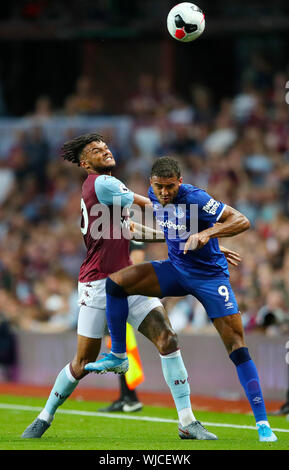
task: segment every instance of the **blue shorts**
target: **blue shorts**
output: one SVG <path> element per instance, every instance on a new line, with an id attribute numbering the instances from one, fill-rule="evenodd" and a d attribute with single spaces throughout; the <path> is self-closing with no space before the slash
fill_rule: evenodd
<path id="1" fill-rule="evenodd" d="M 239 313 L 238 305 L 228 277 L 225 275 L 214 275 L 210 277 L 203 276 L 202 278 L 188 274 L 182 273 L 174 266 L 170 260 L 162 261 L 151 261 L 158 278 L 162 294 L 162 297 L 177 297 L 181 296 L 192 295 L 199 300 L 204 307 L 210 319 L 216 318 Z"/>

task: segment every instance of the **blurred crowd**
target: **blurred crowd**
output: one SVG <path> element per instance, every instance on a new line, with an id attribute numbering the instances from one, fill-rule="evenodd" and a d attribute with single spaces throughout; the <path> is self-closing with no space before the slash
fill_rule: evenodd
<path id="1" fill-rule="evenodd" d="M 285 99 L 289 69 L 273 73 L 263 60 L 245 70 L 240 80 L 240 88 L 234 97 L 225 97 L 216 104 L 212 91 L 201 84 L 191 84 L 191 97 L 185 98 L 176 93 L 172 84 L 164 77 L 155 77 L 147 73 L 140 76 L 131 97 L 122 111 L 131 124 L 128 139 L 123 143 L 113 126 L 95 130 L 101 133 L 114 153 L 118 164 L 114 175 L 122 179 L 129 188 L 141 194 L 147 194 L 150 167 L 156 157 L 166 155 L 176 157 L 182 166 L 184 182 L 193 184 L 206 190 L 215 198 L 235 207 L 247 216 L 251 223 L 251 229 L 238 237 L 221 240 L 223 245 L 240 253 L 243 261 L 236 267 L 230 267 L 232 285 L 243 314 L 244 325 L 247 331 L 258 331 L 273 335 L 289 332 L 289 107 Z M 1 318 L 14 327 L 31 331 L 56 332 L 76 328 L 78 311 L 77 300 L 77 278 L 80 265 L 86 254 L 79 226 L 81 185 L 87 175 L 79 168 L 59 159 L 59 147 L 64 141 L 51 139 L 42 128 L 51 119 L 100 116 L 105 113 L 105 104 L 88 77 L 80 77 L 76 84 L 74 93 L 66 98 L 62 109 L 55 110 L 48 96 L 39 97 L 32 112 L 26 118 L 31 124 L 13 132 L 7 145 L 0 144 L 0 301 Z M 192 297 L 164 300 L 175 330 L 189 332 L 208 331 L 212 328 L 201 305 Z M 166 258 L 166 246 L 162 244 L 146 244 L 146 260 Z M 80 130 L 72 126 L 66 133 L 67 139 L 79 134 Z"/>
<path id="2" fill-rule="evenodd" d="M 78 22 L 89 21 L 97 21 L 103 25 L 125 24 L 130 23 L 135 25 L 137 20 L 141 17 L 143 23 L 144 18 L 151 20 L 155 18 L 159 21 L 163 18 L 163 12 L 168 10 L 176 4 L 173 0 L 159 0 L 157 3 L 152 0 L 146 0 L 146 2 L 139 0 L 81 0 L 70 0 L 68 10 L 66 0 L 24 0 L 20 1 L 12 0 L 3 5 L 2 11 L 0 17 L 6 20 L 38 22 L 43 24 L 46 21 L 61 21 L 65 24 L 69 24 L 73 20 Z M 241 17 L 245 15 L 260 14 L 270 14 L 275 13 L 286 14 L 287 10 L 287 3 L 283 0 L 279 0 L 275 3 L 261 3 L 256 0 L 252 0 L 248 2 L 237 0 L 232 4 L 231 2 L 221 2 L 213 4 L 208 0 L 202 0 L 201 5 L 203 10 L 219 18 L 236 16 Z"/>

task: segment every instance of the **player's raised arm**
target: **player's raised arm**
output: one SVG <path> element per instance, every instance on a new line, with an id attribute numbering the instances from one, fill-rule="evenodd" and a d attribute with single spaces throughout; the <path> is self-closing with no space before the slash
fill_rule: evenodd
<path id="1" fill-rule="evenodd" d="M 225 206 L 223 211 L 217 223 L 201 232 L 191 235 L 188 239 L 185 246 L 184 253 L 186 254 L 188 250 L 193 250 L 201 248 L 207 244 L 211 238 L 218 238 L 231 237 L 239 234 L 245 231 L 250 228 L 250 223 L 246 216 L 241 213 L 235 209 L 229 206 Z"/>
<path id="2" fill-rule="evenodd" d="M 250 223 L 247 217 L 241 213 L 237 210 L 227 205 L 218 221 L 214 226 L 209 228 L 206 230 L 211 238 L 215 238 L 219 237 L 221 238 L 234 236 L 247 230 L 250 228 Z"/>

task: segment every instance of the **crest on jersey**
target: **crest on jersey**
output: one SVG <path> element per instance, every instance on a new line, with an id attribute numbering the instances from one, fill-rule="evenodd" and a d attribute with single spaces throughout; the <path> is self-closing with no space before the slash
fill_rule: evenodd
<path id="1" fill-rule="evenodd" d="M 183 218 L 185 215 L 185 213 L 183 209 L 180 205 L 176 205 L 174 208 L 173 213 L 175 217 L 179 218 Z"/>

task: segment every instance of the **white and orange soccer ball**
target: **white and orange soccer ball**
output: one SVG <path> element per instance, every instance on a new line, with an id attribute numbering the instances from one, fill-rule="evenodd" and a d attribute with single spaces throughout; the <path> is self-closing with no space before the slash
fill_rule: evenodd
<path id="1" fill-rule="evenodd" d="M 193 41 L 199 37 L 203 32 L 205 28 L 205 16 L 201 9 L 196 5 L 192 3 L 187 2 L 183 2 L 174 6 L 170 11 L 167 18 L 167 26 L 168 30 L 172 37 L 179 41 L 185 42 L 189 42 Z"/>

